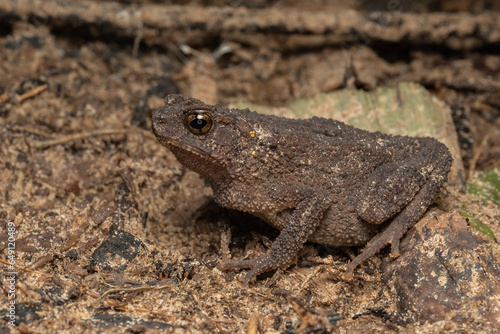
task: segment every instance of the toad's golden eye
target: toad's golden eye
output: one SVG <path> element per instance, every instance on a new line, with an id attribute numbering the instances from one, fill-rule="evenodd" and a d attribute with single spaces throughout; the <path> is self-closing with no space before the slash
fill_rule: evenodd
<path id="1" fill-rule="evenodd" d="M 186 116 L 185 125 L 190 132 L 197 135 L 204 135 L 208 133 L 211 129 L 213 125 L 213 120 L 211 114 L 207 112 L 195 111 L 190 113 Z"/>

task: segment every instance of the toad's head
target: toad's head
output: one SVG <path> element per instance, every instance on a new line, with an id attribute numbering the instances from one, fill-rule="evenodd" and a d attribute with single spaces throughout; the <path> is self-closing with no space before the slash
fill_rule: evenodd
<path id="1" fill-rule="evenodd" d="M 240 114 L 241 110 L 223 108 L 218 105 L 207 105 L 201 101 L 193 98 L 187 98 L 181 95 L 170 95 L 165 98 L 165 105 L 153 112 L 152 117 L 153 131 L 158 141 L 171 150 L 179 161 L 186 167 L 198 173 L 209 181 L 214 181 L 227 175 L 229 166 L 238 160 L 239 145 L 244 141 L 242 137 L 248 136 Z"/>

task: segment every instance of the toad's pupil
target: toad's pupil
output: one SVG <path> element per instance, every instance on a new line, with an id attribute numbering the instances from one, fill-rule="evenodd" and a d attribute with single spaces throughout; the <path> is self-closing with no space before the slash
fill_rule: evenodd
<path id="1" fill-rule="evenodd" d="M 201 129 L 207 125 L 207 121 L 203 119 L 198 118 L 198 119 L 193 120 L 190 125 L 194 128 L 197 129 Z"/>

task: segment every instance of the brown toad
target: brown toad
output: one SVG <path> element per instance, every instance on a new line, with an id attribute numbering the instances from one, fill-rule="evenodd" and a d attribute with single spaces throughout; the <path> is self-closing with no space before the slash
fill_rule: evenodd
<path id="1" fill-rule="evenodd" d="M 347 266 L 346 277 L 350 279 L 356 266 L 390 243 L 392 255 L 397 257 L 399 241 L 410 227 L 423 215 L 446 179 L 452 163 L 452 157 L 446 146 L 433 138 L 416 138 L 368 132 L 334 120 L 315 117 L 311 119 L 290 119 L 259 114 L 248 110 L 230 109 L 205 104 L 199 100 L 178 95 L 170 95 L 165 98 L 165 104 L 153 113 L 153 131 L 158 141 L 170 149 L 182 164 L 205 178 L 212 185 L 215 201 L 221 206 L 247 212 L 259 217 L 281 231 L 266 255 L 255 259 L 230 262 L 222 265 L 221 269 L 238 268 L 251 268 L 245 279 L 245 283 L 258 274 L 291 264 L 306 241 L 336 246 L 353 246 L 366 245 L 365 250 Z"/>

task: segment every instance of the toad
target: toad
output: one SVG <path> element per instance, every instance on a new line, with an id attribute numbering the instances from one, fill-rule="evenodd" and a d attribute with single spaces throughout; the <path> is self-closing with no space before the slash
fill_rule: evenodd
<path id="1" fill-rule="evenodd" d="M 172 151 L 180 163 L 199 174 L 211 184 L 215 201 L 221 206 L 250 213 L 260 218 L 281 231 L 266 254 L 255 259 L 233 261 L 220 265 L 221 269 L 250 268 L 245 277 L 245 285 L 257 274 L 291 265 L 306 241 L 335 246 L 365 246 L 364 250 L 347 265 L 345 277 L 350 280 L 355 268 L 387 245 L 391 244 L 391 256 L 397 256 L 400 240 L 425 212 L 446 180 L 453 159 L 446 146 L 434 138 L 398 136 L 362 130 L 334 120 L 315 117 L 308 119 L 293 119 L 259 114 L 248 110 L 230 109 L 215 105 L 208 105 L 199 100 L 178 95 L 170 95 L 165 98 L 165 104 L 152 114 L 153 131 L 158 141 Z"/>

